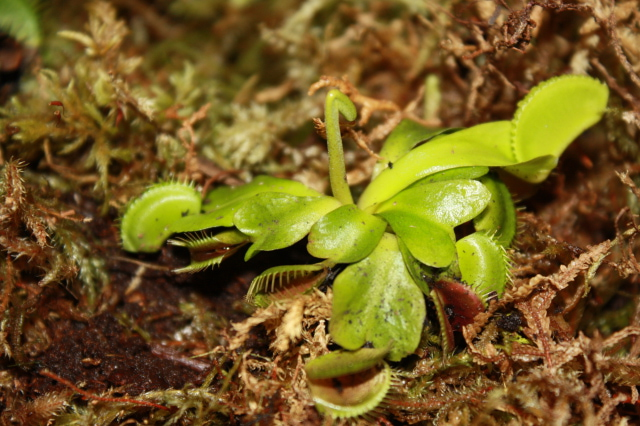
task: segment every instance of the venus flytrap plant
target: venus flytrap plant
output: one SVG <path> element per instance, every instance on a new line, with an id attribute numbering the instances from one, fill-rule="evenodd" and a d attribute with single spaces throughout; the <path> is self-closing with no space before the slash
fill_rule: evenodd
<path id="1" fill-rule="evenodd" d="M 190 185 L 161 184 L 148 190 L 126 210 L 122 223 L 123 248 L 130 251 L 156 251 L 171 234 L 185 234 L 182 239 L 169 240 L 172 244 L 186 246 L 191 252 L 192 264 L 178 271 L 191 272 L 217 264 L 246 244 L 245 260 L 260 252 L 283 249 L 307 237 L 307 251 L 319 260 L 317 264 L 275 266 L 253 280 L 248 298 L 261 305 L 269 303 L 271 293 L 286 293 L 290 285 L 302 290 L 321 283 L 337 264 L 346 265 L 333 282 L 334 299 L 329 330 L 333 340 L 345 350 L 314 359 L 307 368 L 312 393 L 319 408 L 335 417 L 357 416 L 377 406 L 393 382 L 386 361 L 398 361 L 415 351 L 420 341 L 426 310 L 424 294 L 433 299 L 441 325 L 441 340 L 444 350 L 453 350 L 453 333 L 486 308 L 487 300 L 501 295 L 510 277 L 506 252 L 515 234 L 516 222 L 515 209 L 508 189 L 489 168 L 499 168 L 533 184 L 544 180 L 556 164 L 559 156 L 577 135 L 600 119 L 606 107 L 609 92 L 603 84 L 589 77 L 562 76 L 540 84 L 520 103 L 513 120 L 488 123 L 461 130 L 432 130 L 409 121 L 401 122 L 384 144 L 370 184 L 355 205 L 346 180 L 339 115 L 353 122 L 357 111 L 349 98 L 337 90 L 328 92 L 325 114 L 332 196 L 323 195 L 297 182 L 265 176 L 239 187 L 214 189 L 202 201 Z M 346 401 L 331 395 L 330 388 L 337 379 L 343 388 L 352 387 L 355 397 Z M 458 240 L 455 229 L 465 223 L 471 223 L 472 231 Z"/>

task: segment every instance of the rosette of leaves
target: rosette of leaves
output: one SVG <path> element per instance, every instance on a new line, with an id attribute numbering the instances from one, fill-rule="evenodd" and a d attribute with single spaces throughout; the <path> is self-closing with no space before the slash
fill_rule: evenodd
<path id="1" fill-rule="evenodd" d="M 122 220 L 122 237 L 125 251 L 156 251 L 173 234 L 185 235 L 169 242 L 189 248 L 193 263 L 179 272 L 195 271 L 217 264 L 246 244 L 246 261 L 261 251 L 281 250 L 307 237 L 307 251 L 320 262 L 309 265 L 288 265 L 272 267 L 253 280 L 248 297 L 258 304 L 270 303 L 272 293 L 288 287 L 321 283 L 333 267 L 344 266 L 333 282 L 334 297 L 329 331 L 333 340 L 344 349 L 338 357 L 331 354 L 316 359 L 309 369 L 310 383 L 317 404 L 336 417 L 359 415 L 363 404 L 370 410 L 371 398 L 380 401 L 392 383 L 384 360 L 398 361 L 415 351 L 420 341 L 426 310 L 424 294 L 432 298 L 440 320 L 444 350 L 452 349 L 452 333 L 484 309 L 488 298 L 501 296 L 510 276 L 505 251 L 514 237 L 516 225 L 515 208 L 506 185 L 491 171 L 498 168 L 528 182 L 537 183 L 546 179 L 564 150 L 580 133 L 601 119 L 608 100 L 608 87 L 586 76 L 561 76 L 539 84 L 520 103 L 512 120 L 487 123 L 461 130 L 432 130 L 411 121 L 402 121 L 385 142 L 370 184 L 355 204 L 346 181 L 339 118 L 340 113 L 349 121 L 356 120 L 357 110 L 349 98 L 337 90 L 331 90 L 326 97 L 325 122 L 328 143 L 330 180 L 333 196 L 323 195 L 295 181 L 262 176 L 243 186 L 217 188 L 202 198 L 191 185 L 168 183 L 152 187 L 129 205 Z M 327 402 L 313 381 L 334 379 L 372 372 L 371 388 L 344 408 Z M 468 223 L 466 236 L 456 228 Z"/>

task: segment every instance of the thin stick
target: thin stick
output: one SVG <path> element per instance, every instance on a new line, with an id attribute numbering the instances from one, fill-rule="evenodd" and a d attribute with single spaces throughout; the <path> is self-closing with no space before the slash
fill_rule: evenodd
<path id="1" fill-rule="evenodd" d="M 70 388 L 75 392 L 83 396 L 84 398 L 89 399 L 106 402 L 115 402 L 130 403 L 140 405 L 148 406 L 163 410 L 170 411 L 168 407 L 150 402 L 128 398 L 106 397 L 101 397 L 81 389 L 69 381 L 45 369 L 39 371 L 40 374 L 56 381 Z"/>

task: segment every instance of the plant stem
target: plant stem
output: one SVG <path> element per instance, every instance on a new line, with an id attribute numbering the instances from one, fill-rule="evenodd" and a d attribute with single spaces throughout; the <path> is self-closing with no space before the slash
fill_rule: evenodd
<path id="1" fill-rule="evenodd" d="M 350 121 L 356 120 L 357 112 L 355 107 L 351 100 L 337 89 L 332 89 L 327 95 L 325 105 L 325 124 L 327 139 L 329 161 L 330 181 L 332 192 L 334 197 L 344 204 L 353 204 L 353 199 L 347 182 L 342 140 L 341 136 L 339 120 L 339 114 L 342 113 L 345 118 Z"/>

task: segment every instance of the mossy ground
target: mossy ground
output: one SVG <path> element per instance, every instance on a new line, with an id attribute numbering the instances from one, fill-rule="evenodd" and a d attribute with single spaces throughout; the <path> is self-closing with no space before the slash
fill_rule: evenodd
<path id="1" fill-rule="evenodd" d="M 633 424 L 640 420 L 640 303 L 637 252 L 640 98 L 640 8 L 637 1 L 433 1 L 371 1 L 289 0 L 115 1 L 110 3 L 48 2 L 37 7 L 43 36 L 39 47 L 0 36 L 0 351 L 0 422 L 9 424 L 324 424 L 309 398 L 302 365 L 332 345 L 326 334 L 331 288 L 256 311 L 242 299 L 253 276 L 283 258 L 266 253 L 246 264 L 236 255 L 217 270 L 178 276 L 169 270 L 187 263 L 187 253 L 166 247 L 159 254 L 135 255 L 121 251 L 117 221 L 126 203 L 150 184 L 167 179 L 191 180 L 200 188 L 244 181 L 261 172 L 292 178 L 324 191 L 328 186 L 324 141 L 314 132 L 311 118 L 321 116 L 322 96 L 307 96 L 308 87 L 320 80 L 343 86 L 361 111 L 355 135 L 375 150 L 400 118 L 410 117 L 432 126 L 457 127 L 510 117 L 522 96 L 538 82 L 562 73 L 587 73 L 608 83 L 611 92 L 610 110 L 603 121 L 576 141 L 563 156 L 557 172 L 537 188 L 511 183 L 521 205 L 519 234 L 512 252 L 514 285 L 461 335 L 455 354 L 441 354 L 433 317 L 417 354 L 395 366 L 400 380 L 380 411 L 357 421 L 390 424 Z M 354 143 L 347 151 L 349 179 L 355 189 L 368 179 L 374 160 Z M 304 250 L 296 246 L 287 252 L 294 262 Z"/>

